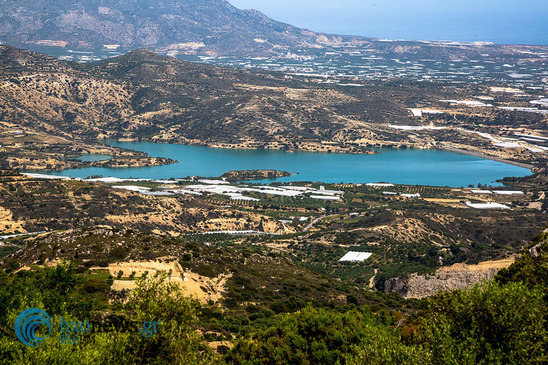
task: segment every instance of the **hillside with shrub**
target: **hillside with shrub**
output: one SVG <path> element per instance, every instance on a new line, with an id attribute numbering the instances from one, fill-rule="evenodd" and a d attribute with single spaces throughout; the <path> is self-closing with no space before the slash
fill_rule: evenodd
<path id="1" fill-rule="evenodd" d="M 231 309 L 221 304 L 202 304 L 186 296 L 179 286 L 169 281 L 169 273 L 164 273 L 138 278 L 136 288 L 122 299 L 111 292 L 112 277 L 96 272 L 78 269 L 77 265 L 66 262 L 53 267 L 39 267 L 7 273 L 0 271 L 0 304 L 4 310 L 0 314 L 0 357 L 9 363 L 24 364 L 41 362 L 54 363 L 112 363 L 259 364 L 278 364 L 287 363 L 310 364 L 541 364 L 547 361 L 548 332 L 546 322 L 548 315 L 546 273 L 548 258 L 548 237 L 546 233 L 537 237 L 531 245 L 509 269 L 502 271 L 493 282 L 479 284 L 470 289 L 443 293 L 408 306 L 405 301 L 384 301 L 382 308 L 359 304 L 354 300 L 347 300 L 345 304 L 310 303 L 300 309 L 287 307 L 276 314 L 268 309 L 249 304 Z M 61 346 L 57 337 L 50 336 L 35 350 L 17 341 L 12 330 L 16 315 L 28 307 L 42 308 L 50 315 L 55 327 L 61 320 L 76 319 L 111 325 L 133 320 L 154 320 L 162 323 L 156 336 L 149 338 L 130 332 L 92 332 L 82 336 L 82 341 L 72 346 Z M 280 301 L 289 299 L 293 294 L 280 291 Z"/>

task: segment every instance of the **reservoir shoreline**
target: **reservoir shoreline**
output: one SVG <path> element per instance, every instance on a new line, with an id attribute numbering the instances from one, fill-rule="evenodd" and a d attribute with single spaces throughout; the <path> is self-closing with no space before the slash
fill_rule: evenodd
<path id="1" fill-rule="evenodd" d="M 515 166 L 532 170 L 535 166 L 530 164 L 504 159 L 499 158 L 481 153 L 472 151 L 465 150 L 453 147 L 447 146 L 441 146 L 440 149 L 445 151 L 458 153 L 468 155 L 474 156 L 491 160 L 512 165 Z"/>
<path id="2" fill-rule="evenodd" d="M 288 150 L 270 147 L 256 148 L 249 146 L 244 147 L 240 146 L 215 143 L 185 143 L 145 140 L 140 142 L 160 144 L 191 146 L 225 150 L 242 150 L 246 151 L 253 150 L 278 151 L 288 153 L 296 153 L 300 152 L 315 153 L 322 153 L 368 155 L 373 155 L 381 153 L 376 149 L 399 150 L 403 148 L 395 146 L 372 146 L 364 147 L 365 150 L 348 151 L 344 150 L 328 150 L 322 151 L 303 149 Z M 437 150 L 458 153 L 478 157 L 532 170 L 536 166 L 531 164 L 495 157 L 484 153 L 466 150 L 446 145 L 443 143 L 433 148 L 408 147 L 404 149 L 419 150 Z M 108 142 L 121 143 L 141 143 L 134 139 L 105 139 L 99 141 L 111 148 L 112 144 Z M 144 151 L 134 150 L 140 152 Z"/>
<path id="3" fill-rule="evenodd" d="M 228 150 L 256 150 L 279 151 L 289 153 L 303 152 L 316 153 L 352 154 L 363 155 L 372 155 L 381 153 L 374 149 L 393 149 L 398 150 L 402 148 L 391 146 L 366 147 L 367 152 L 362 150 L 358 151 L 332 150 L 322 151 L 316 151 L 304 149 L 287 150 L 276 148 L 259 148 L 235 146 L 212 143 L 183 143 L 156 141 L 142 141 L 145 142 L 163 144 L 170 144 L 201 147 Z M 483 158 L 531 170 L 536 166 L 531 164 L 499 158 L 479 152 L 470 151 L 441 144 L 439 147 L 431 148 L 410 148 L 408 149 L 425 150 L 436 150 L 452 152 Z M 119 140 L 109 140 L 118 143 L 132 143 L 137 142 L 137 140 L 131 139 L 121 139 Z M 111 146 L 111 145 L 103 141 L 107 145 Z"/>
<path id="4" fill-rule="evenodd" d="M 292 176 L 277 178 L 276 182 L 311 181 L 327 183 L 372 183 L 382 181 L 400 184 L 461 187 L 479 183 L 489 185 L 499 186 L 498 180 L 508 176 L 527 176 L 531 174 L 530 169 L 500 161 L 439 149 L 407 149 L 389 148 L 377 150 L 380 154 L 365 155 L 359 154 L 341 154 L 310 152 L 300 152 L 288 153 L 282 150 L 225 149 L 163 143 L 110 141 L 112 146 L 140 151 L 156 158 L 162 156 L 181 162 L 169 165 L 129 168 L 89 167 L 48 172 L 47 174 L 84 178 L 91 176 L 111 176 L 121 178 L 165 179 L 192 176 L 220 176 L 229 171 L 258 170 L 274 170 L 291 172 Z"/>

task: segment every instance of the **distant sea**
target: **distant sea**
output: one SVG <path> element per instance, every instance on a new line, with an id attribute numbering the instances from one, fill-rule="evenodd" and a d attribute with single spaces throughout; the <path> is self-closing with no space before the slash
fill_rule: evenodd
<path id="1" fill-rule="evenodd" d="M 548 0 L 466 0 L 452 1 L 426 0 L 343 0 L 335 2 L 331 0 L 280 0 L 276 1 L 266 0 L 228 0 L 235 6 L 242 9 L 257 9 L 273 19 L 300 27 L 320 32 L 363 36 L 384 39 L 472 41 L 485 41 L 502 44 L 548 45 Z"/>
<path id="2" fill-rule="evenodd" d="M 471 42 L 482 41 L 503 44 L 548 45 L 548 17 L 541 19 L 532 19 L 530 23 L 526 26 L 516 20 L 514 24 L 511 23 L 501 24 L 497 21 L 493 21 L 489 19 L 485 19 L 478 22 L 474 19 L 463 19 L 459 22 L 458 27 L 454 24 L 443 25 L 434 23 L 434 24 L 429 23 L 417 24 L 413 27 L 400 24 L 392 25 L 388 28 L 380 27 L 374 30 L 358 32 L 359 28 L 346 27 L 347 31 L 342 33 L 365 36 L 366 33 L 370 37 L 385 39 L 430 40 L 446 40 L 464 42 Z M 331 31 L 335 31 L 334 26 Z"/>

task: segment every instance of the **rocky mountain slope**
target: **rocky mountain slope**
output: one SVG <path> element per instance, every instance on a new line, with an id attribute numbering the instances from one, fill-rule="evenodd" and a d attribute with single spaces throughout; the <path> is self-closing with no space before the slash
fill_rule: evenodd
<path id="1" fill-rule="evenodd" d="M 90 150 L 97 140 L 106 138 L 189 144 L 242 149 L 256 148 L 326 152 L 372 153 L 368 147 L 448 148 L 455 147 L 477 154 L 523 162 L 541 164 L 542 154 L 536 154 L 525 148 L 500 148 L 479 134 L 465 132 L 461 129 L 479 128 L 481 132 L 491 133 L 500 126 L 513 130 L 518 126 L 514 120 L 502 121 L 498 112 L 490 112 L 472 120 L 459 121 L 453 118 L 454 108 L 448 108 L 446 113 L 426 122 L 447 125 L 447 130 L 426 130 L 415 133 L 391 127 L 392 124 L 411 125 L 417 122 L 408 109 L 419 104 L 440 107 L 440 100 L 462 99 L 487 88 L 417 83 L 391 80 L 363 82 L 353 86 L 322 83 L 306 78 L 275 73 L 255 72 L 181 61 L 175 58 L 160 56 L 149 50 L 137 50 L 115 58 L 83 65 L 8 46 L 0 46 L 0 139 L 2 159 L 8 161 L 6 168 L 51 169 L 55 166 L 66 167 L 66 158 L 74 157 L 74 151 Z M 155 161 L 137 162 L 120 161 L 119 165 L 151 165 Z M 67 141 L 86 142 L 88 147 L 66 145 Z M 523 132 L 533 127 L 525 122 L 519 122 Z M 545 119 L 533 125 L 540 129 Z"/>
<path id="2" fill-rule="evenodd" d="M 42 40 L 55 40 L 74 48 L 87 49 L 102 48 L 104 44 L 117 44 L 127 49 L 133 49 L 143 47 L 168 47 L 198 49 L 211 53 L 234 54 L 244 53 L 255 54 L 277 52 L 301 45 L 312 46 L 342 42 L 343 38 L 318 34 L 275 21 L 254 10 L 239 10 L 224 0 L 102 0 L 54 1 L 42 0 L 31 2 L 16 0 L 1 0 L 0 5 L 0 37 L 9 42 L 38 42 Z"/>
<path id="3" fill-rule="evenodd" d="M 511 281 L 520 281 L 529 285 L 542 285 L 546 278 L 547 267 L 545 263 L 547 255 L 546 249 L 548 242 L 548 228 L 542 234 L 535 236 L 527 248 L 523 250 L 521 254 L 508 259 L 482 262 L 476 265 L 457 264 L 447 267 L 440 268 L 430 275 L 424 275 L 412 274 L 387 280 L 384 284 L 384 291 L 388 293 L 397 293 L 406 298 L 425 298 L 440 292 L 469 288 L 479 282 L 495 280 L 501 283 L 507 283 Z"/>
<path id="4" fill-rule="evenodd" d="M 432 275 L 419 275 L 414 273 L 404 277 L 396 278 L 392 278 L 384 282 L 384 290 L 388 293 L 396 292 L 406 298 L 422 298 L 432 296 L 441 291 L 447 291 L 468 288 L 479 282 L 492 280 L 497 274 L 499 270 L 508 268 L 514 261 L 513 259 L 502 259 L 504 260 L 482 262 L 476 265 L 456 264 L 449 267 L 443 267 L 439 269 Z"/>
<path id="5" fill-rule="evenodd" d="M 365 84 L 360 88 L 326 86 L 300 79 L 289 78 L 281 74 L 253 72 L 186 62 L 174 58 L 159 56 L 149 50 L 138 50 L 113 59 L 86 65 L 81 65 L 62 61 L 39 54 L 0 45 L 0 121 L 42 132 L 70 138 L 94 139 L 99 138 L 122 138 L 243 148 L 258 147 L 301 150 L 364 152 L 367 145 L 389 144 L 400 139 L 397 131 L 385 126 L 393 120 L 412 121 L 405 104 L 417 98 L 433 100 L 455 96 L 455 89 L 438 86 L 426 90 L 415 85 Z"/>
<path id="6" fill-rule="evenodd" d="M 53 45 L 81 50 L 97 50 L 109 45 L 126 51 L 144 47 L 158 51 L 172 50 L 187 54 L 250 56 L 286 55 L 296 52 L 310 55 L 319 50 L 335 47 L 356 47 L 369 50 L 386 57 L 402 57 L 418 59 L 458 60 L 467 59 L 504 59 L 510 62 L 514 58 L 520 58 L 537 51 L 546 51 L 546 47 L 538 46 L 493 45 L 488 43 L 468 44 L 455 42 L 385 41 L 362 37 L 334 35 L 310 31 L 272 20 L 256 10 L 241 10 L 234 7 L 226 0 L 81 0 L 74 1 L 62 0 L 57 1 L 45 0 L 30 1 L 18 0 L 0 0 L 0 42 L 15 45 Z"/>

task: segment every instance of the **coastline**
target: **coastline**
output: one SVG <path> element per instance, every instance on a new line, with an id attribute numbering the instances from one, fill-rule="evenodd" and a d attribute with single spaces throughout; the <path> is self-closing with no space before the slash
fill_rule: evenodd
<path id="1" fill-rule="evenodd" d="M 481 153 L 472 151 L 465 150 L 457 148 L 444 145 L 440 145 L 439 149 L 446 151 L 464 154 L 478 157 L 504 163 L 531 170 L 537 166 L 529 164 L 499 158 Z"/>
<path id="2" fill-rule="evenodd" d="M 308 142 L 298 142 L 298 145 L 289 147 L 283 143 L 277 141 L 263 142 L 247 142 L 236 144 L 214 141 L 204 141 L 180 139 L 174 140 L 134 139 L 130 138 L 114 139 L 103 138 L 96 141 L 110 147 L 116 147 L 131 150 L 131 148 L 116 146 L 112 146 L 108 141 L 125 143 L 142 142 L 158 144 L 170 144 L 201 147 L 217 149 L 234 150 L 264 150 L 281 151 L 288 153 L 301 152 L 335 154 L 348 154 L 371 155 L 378 154 L 368 146 L 343 146 L 330 143 L 326 141 Z"/>
<path id="3" fill-rule="evenodd" d="M 278 146 L 269 146 L 268 144 L 260 147 L 252 146 L 245 146 L 213 142 L 199 142 L 164 141 L 150 140 L 142 140 L 142 142 L 161 144 L 173 144 L 187 146 L 206 147 L 206 148 L 234 150 L 263 150 L 282 151 L 288 153 L 300 152 L 319 153 L 349 154 L 366 155 L 375 155 L 381 153 L 375 149 L 385 148 L 386 149 L 401 149 L 401 146 L 388 145 L 370 146 L 363 146 L 359 149 L 355 150 L 347 150 L 343 148 L 327 150 L 313 150 L 306 148 L 285 149 Z M 435 149 L 462 154 L 474 156 L 499 162 L 531 170 L 538 166 L 530 164 L 496 157 L 484 153 L 466 150 L 449 146 L 442 142 L 438 145 L 422 147 L 413 145 L 409 145 L 403 144 L 404 148 L 409 149 L 426 150 Z M 120 139 L 118 140 L 109 140 L 116 142 L 137 142 L 137 139 Z M 110 147 L 113 147 L 103 140 L 101 142 Z M 134 151 L 125 147 L 115 146 L 119 148 L 123 148 Z"/>

